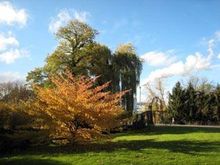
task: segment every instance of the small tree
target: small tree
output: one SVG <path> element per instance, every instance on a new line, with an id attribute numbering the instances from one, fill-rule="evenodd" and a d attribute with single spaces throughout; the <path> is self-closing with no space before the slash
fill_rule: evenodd
<path id="1" fill-rule="evenodd" d="M 48 116 L 53 122 L 54 129 L 52 129 L 52 125 L 50 125 L 52 132 L 51 132 L 53 136 L 63 137 L 71 142 L 75 142 L 77 140 L 87 139 L 91 139 L 96 137 L 104 132 L 108 132 L 119 124 L 118 116 L 122 112 L 122 108 L 119 105 L 120 99 L 125 92 L 113 94 L 104 90 L 108 87 L 109 83 L 106 83 L 100 86 L 94 86 L 96 78 L 93 79 L 81 76 L 82 77 L 76 77 L 69 73 L 65 73 L 64 75 L 54 76 L 50 79 L 55 86 L 51 88 L 45 88 L 41 86 L 35 86 L 37 100 L 34 105 L 37 111 Z"/>

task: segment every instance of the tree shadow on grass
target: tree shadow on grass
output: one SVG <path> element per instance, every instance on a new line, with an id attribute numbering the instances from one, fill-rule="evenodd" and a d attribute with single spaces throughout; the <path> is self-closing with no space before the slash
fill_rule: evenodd
<path id="1" fill-rule="evenodd" d="M 126 150 L 131 151 L 141 151 L 153 149 L 164 150 L 174 153 L 180 153 L 196 155 L 200 155 L 204 153 L 215 152 L 220 152 L 220 142 L 194 141 L 189 140 L 157 141 L 152 137 L 152 139 L 146 140 L 130 140 L 128 141 L 124 140 L 115 142 L 109 141 L 102 143 L 98 143 L 80 144 L 72 146 L 68 145 L 69 146 L 46 146 L 36 147 L 20 153 L 11 153 L 10 156 L 13 155 L 39 155 L 62 154 L 77 154 L 91 152 L 97 153 L 102 152 L 115 152 L 122 150 L 126 152 Z M 197 128 L 161 127 L 155 127 L 150 130 L 134 131 L 126 133 L 116 134 L 116 136 L 122 136 L 139 135 L 143 134 L 144 135 L 150 135 L 171 134 L 180 134 L 197 132 L 210 133 L 219 133 L 220 129 L 212 128 Z M 59 164 L 59 162 L 54 162 L 54 164 Z M 4 157 L 10 154 L 8 154 L 0 157 Z M 38 160 L 41 161 L 46 161 L 48 160 Z M 42 164 L 44 163 L 39 163 Z"/>
<path id="2" fill-rule="evenodd" d="M 147 140 L 135 140 L 127 141 L 107 142 L 102 144 L 98 143 L 71 146 L 49 146 L 39 147 L 22 153 L 16 154 L 12 154 L 15 156 L 19 156 L 8 160 L 12 155 L 3 156 L 0 160 L 0 164 L 9 165 L 66 165 L 69 163 L 61 162 L 49 159 L 38 159 L 31 156 L 31 155 L 43 157 L 41 156 L 49 156 L 52 154 L 53 157 L 60 154 L 66 154 L 64 155 L 74 154 L 78 154 L 91 152 L 96 153 L 105 152 L 110 153 L 120 151 L 124 152 L 129 151 L 141 152 L 146 153 L 152 149 L 167 150 L 173 153 L 181 153 L 193 155 L 201 155 L 205 154 L 206 155 L 210 152 L 220 152 L 220 142 L 209 142 L 201 141 L 197 142 L 193 141 L 155 141 L 156 140 L 152 139 Z"/>
<path id="3" fill-rule="evenodd" d="M 5 158 L 0 160 L 0 164 L 5 165 L 68 165 L 62 162 L 57 161 L 48 159 L 39 159 L 31 158 L 29 159 L 25 158 L 13 159 L 9 159 Z"/>
<path id="4" fill-rule="evenodd" d="M 186 154 L 199 155 L 203 154 L 203 152 L 207 153 L 212 152 L 220 152 L 220 142 L 213 142 L 197 141 L 199 142 L 193 141 L 182 141 L 184 140 L 178 141 L 156 141 L 153 139 L 149 139 L 151 140 L 135 140 L 127 141 L 107 142 L 103 144 L 96 143 L 79 145 L 71 146 L 53 146 L 47 147 L 35 148 L 35 150 L 28 151 L 28 154 L 38 155 L 61 154 L 77 154 L 91 152 L 97 153 L 102 152 L 113 152 L 122 150 L 124 151 L 128 150 L 129 151 L 141 151 L 148 150 L 152 149 L 167 150 L 170 152 L 177 153 L 182 153 Z"/>
<path id="5" fill-rule="evenodd" d="M 153 126 L 145 129 L 139 130 L 135 130 L 126 132 L 119 134 L 115 135 L 118 137 L 119 136 L 125 136 L 142 135 L 152 135 L 169 134 L 180 134 L 197 133 L 220 133 L 220 128 L 209 128 L 191 127 L 185 127 L 184 125 L 182 126 L 175 127 L 165 126 Z"/>

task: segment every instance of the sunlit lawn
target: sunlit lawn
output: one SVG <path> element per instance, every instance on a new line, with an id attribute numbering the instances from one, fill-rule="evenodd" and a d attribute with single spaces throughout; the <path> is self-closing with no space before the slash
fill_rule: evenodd
<path id="1" fill-rule="evenodd" d="M 66 165 L 70 164 L 77 165 L 91 165 L 95 164 L 102 165 L 134 165 L 157 164 L 213 164 L 217 165 L 220 164 L 220 129 L 216 128 L 200 128 L 166 127 L 155 127 L 150 130 L 138 131 L 132 131 L 125 133 L 115 134 L 112 140 L 108 142 L 101 142 L 84 146 L 72 147 L 47 147 L 35 149 L 14 154 L 1 156 L 0 160 L 0 164 L 8 164 L 12 165 L 17 164 L 32 165 L 36 164 L 45 165 L 50 165 L 54 164 L 61 165 Z"/>

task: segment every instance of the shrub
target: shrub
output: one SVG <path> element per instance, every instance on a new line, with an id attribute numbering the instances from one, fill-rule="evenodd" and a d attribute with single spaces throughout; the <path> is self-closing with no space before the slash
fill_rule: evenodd
<path id="1" fill-rule="evenodd" d="M 36 93 L 37 98 L 32 107 L 35 107 L 35 111 L 45 116 L 51 121 L 49 125 L 51 135 L 55 138 L 66 138 L 70 142 L 75 142 L 81 140 L 88 140 L 96 138 L 100 136 L 103 132 L 107 133 L 112 129 L 118 126 L 120 122 L 118 117 L 121 113 L 122 109 L 119 105 L 120 99 L 127 91 L 113 94 L 105 90 L 109 86 L 109 82 L 99 86 L 94 85 L 97 78 L 89 78 L 81 76 L 76 77 L 69 73 L 65 73 L 64 75 L 54 76 L 51 78 L 51 82 L 55 85 L 52 86 L 54 87 L 46 88 L 39 86 L 34 86 Z"/>

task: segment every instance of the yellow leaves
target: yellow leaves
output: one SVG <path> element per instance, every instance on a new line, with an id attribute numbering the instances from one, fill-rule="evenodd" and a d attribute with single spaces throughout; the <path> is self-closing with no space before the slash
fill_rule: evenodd
<path id="1" fill-rule="evenodd" d="M 51 82 L 55 85 L 50 88 L 46 88 L 39 86 L 35 86 L 37 97 L 35 104 L 37 108 L 40 113 L 45 113 L 51 117 L 56 123 L 56 133 L 59 132 L 71 141 L 78 139 L 89 139 L 94 138 L 97 134 L 101 135 L 102 131 L 110 130 L 120 123 L 116 118 L 122 112 L 122 108 L 119 105 L 119 101 L 122 95 L 124 95 L 127 91 L 123 92 L 114 94 L 104 90 L 109 86 L 109 82 L 104 84 L 100 86 L 94 86 L 95 82 L 97 78 L 92 79 L 83 76 L 79 77 L 74 77 L 70 72 L 66 72 L 64 75 L 60 75 L 51 77 Z"/>

